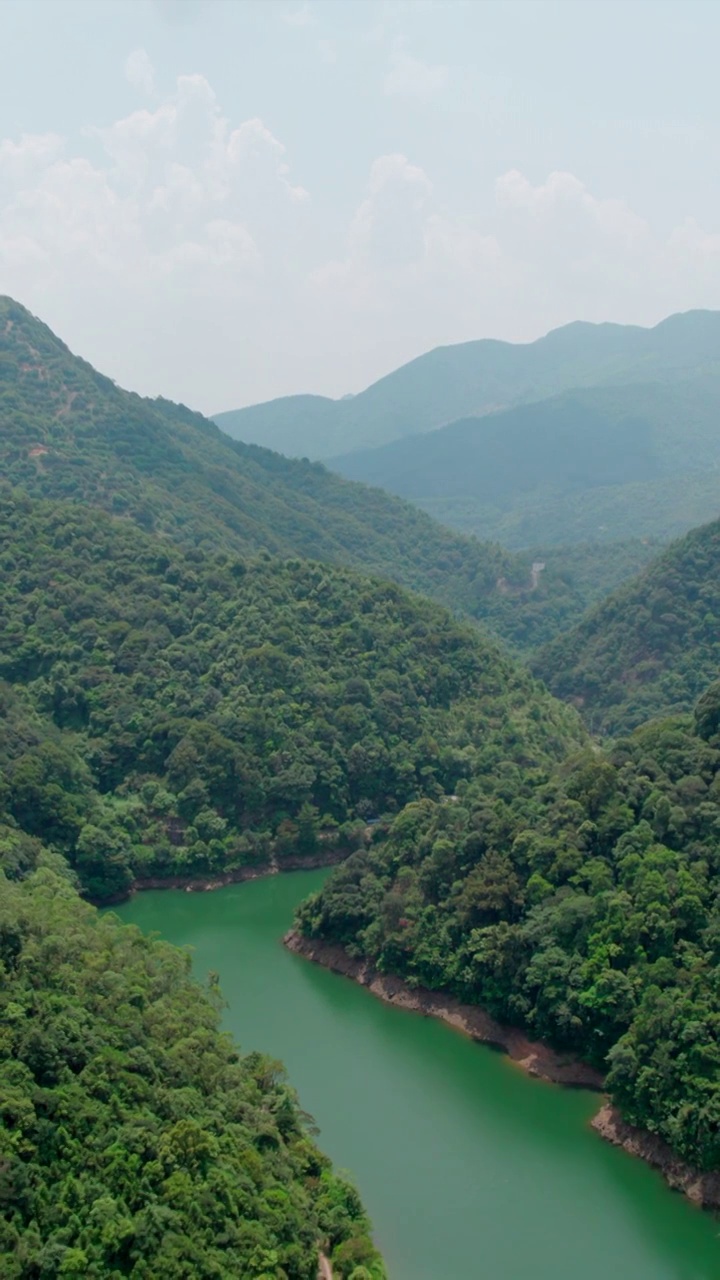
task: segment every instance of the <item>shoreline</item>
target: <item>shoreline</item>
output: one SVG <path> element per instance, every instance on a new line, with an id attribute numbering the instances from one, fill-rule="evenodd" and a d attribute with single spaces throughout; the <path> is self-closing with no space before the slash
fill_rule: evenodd
<path id="1" fill-rule="evenodd" d="M 330 849 L 305 857 L 294 855 L 283 859 L 279 862 L 274 858 L 262 863 L 246 865 L 213 875 L 193 876 L 152 876 L 136 878 L 125 892 L 104 900 L 87 899 L 94 905 L 105 908 L 128 901 L 138 892 L 159 889 L 179 889 L 189 893 L 210 892 L 235 884 L 288 872 L 321 869 L 338 865 L 348 857 L 352 851 Z"/>
<path id="2" fill-rule="evenodd" d="M 535 1078 L 571 1087 L 602 1091 L 604 1083 L 601 1073 L 567 1054 L 561 1054 L 542 1042 L 532 1041 L 522 1030 L 498 1022 L 480 1006 L 464 1004 L 449 994 L 420 987 L 412 989 L 399 977 L 379 973 L 368 960 L 351 958 L 342 946 L 308 938 L 291 929 L 282 940 L 290 951 L 357 982 L 386 1003 L 439 1020 L 477 1041 L 505 1052 L 511 1060 Z"/>
<path id="3" fill-rule="evenodd" d="M 533 1041 L 518 1028 L 500 1023 L 480 1007 L 463 1003 L 445 992 L 410 987 L 399 977 L 379 973 L 367 959 L 354 959 L 339 945 L 305 937 L 291 928 L 282 941 L 291 952 L 357 982 L 385 1003 L 440 1020 L 476 1041 L 503 1050 L 511 1061 L 536 1078 L 568 1087 L 585 1088 L 600 1092 L 604 1090 L 604 1078 L 599 1071 L 566 1054 L 559 1053 L 543 1042 Z M 692 1203 L 707 1209 L 720 1209 L 720 1172 L 703 1173 L 683 1162 L 662 1139 L 623 1120 L 619 1112 L 606 1097 L 590 1124 L 597 1134 L 610 1143 L 643 1160 L 662 1174 L 671 1189 L 682 1192 Z"/>

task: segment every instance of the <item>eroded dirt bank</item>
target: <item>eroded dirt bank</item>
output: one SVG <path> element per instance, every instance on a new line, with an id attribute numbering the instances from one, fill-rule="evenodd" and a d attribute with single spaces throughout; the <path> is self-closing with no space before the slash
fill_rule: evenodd
<path id="1" fill-rule="evenodd" d="M 701 1173 L 687 1165 L 675 1155 L 671 1148 L 656 1135 L 633 1126 L 624 1121 L 617 1110 L 608 1102 L 603 1105 L 591 1122 L 592 1126 L 602 1137 L 660 1170 L 668 1183 L 674 1189 L 682 1192 L 693 1202 L 705 1208 L 720 1208 L 720 1172 Z"/>
<path id="2" fill-rule="evenodd" d="M 548 1045 L 530 1040 L 521 1030 L 500 1023 L 479 1007 L 462 1003 L 448 994 L 410 987 L 397 977 L 381 974 L 366 960 L 351 958 L 341 946 L 304 937 L 294 929 L 285 934 L 284 943 L 291 951 L 358 982 L 387 1003 L 439 1019 L 477 1040 L 503 1049 L 512 1060 L 533 1076 L 562 1085 L 602 1090 L 604 1077 L 594 1068 L 555 1051 Z M 592 1126 L 603 1138 L 661 1171 L 670 1186 L 704 1208 L 720 1208 L 720 1173 L 703 1174 L 682 1162 L 660 1138 L 624 1122 L 614 1107 L 606 1100 L 593 1119 Z"/>
<path id="3" fill-rule="evenodd" d="M 437 1018 L 477 1040 L 503 1049 L 511 1059 L 535 1077 L 570 1086 L 602 1089 L 603 1077 L 590 1066 L 556 1052 L 542 1042 L 533 1042 L 519 1029 L 503 1025 L 478 1006 L 464 1004 L 445 993 L 410 987 L 397 977 L 380 974 L 365 960 L 351 958 L 342 947 L 307 938 L 292 930 L 284 938 L 285 945 L 291 950 L 336 972 L 352 978 L 385 1002 Z"/>

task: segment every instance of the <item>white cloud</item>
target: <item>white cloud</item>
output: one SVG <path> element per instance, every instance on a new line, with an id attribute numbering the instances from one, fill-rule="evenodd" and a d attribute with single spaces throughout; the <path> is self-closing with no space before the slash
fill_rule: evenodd
<path id="1" fill-rule="evenodd" d="M 688 218 L 667 235 L 613 192 L 594 192 L 574 173 L 554 172 L 538 181 L 515 169 L 499 176 L 493 189 L 478 188 L 461 203 L 413 156 L 392 151 L 373 160 L 352 211 L 339 221 L 332 180 L 334 157 L 327 157 L 328 185 L 310 197 L 296 175 L 283 141 L 258 116 L 232 121 L 202 74 L 181 75 L 170 94 L 149 97 L 133 112 L 103 128 L 89 125 L 78 145 L 49 132 L 0 141 L 0 292 L 11 293 L 49 321 L 76 349 L 123 384 L 153 394 L 163 392 L 209 411 L 300 389 L 337 393 L 357 389 L 393 366 L 435 345 L 483 336 L 527 339 L 574 318 L 654 322 L 675 309 L 720 305 L 720 229 Z M 131 79 L 147 94 L 152 84 L 149 61 L 133 56 Z"/>
<path id="2" fill-rule="evenodd" d="M 294 271 L 297 237 L 305 223 L 309 194 L 294 178 L 284 146 L 260 118 L 230 122 L 203 76 L 181 76 L 171 94 L 102 128 L 88 127 L 79 147 L 50 133 L 0 141 L 0 287 L 42 316 L 75 348 L 121 383 L 153 395 L 162 392 L 209 410 L 224 401 L 219 379 L 241 366 L 247 368 L 232 399 L 253 396 L 241 388 L 264 367 L 260 348 L 270 348 L 284 278 Z"/>
<path id="3" fill-rule="evenodd" d="M 357 311 L 395 315 L 406 332 L 410 317 L 415 315 L 410 327 L 434 321 L 465 304 L 461 300 L 478 288 L 480 281 L 497 283 L 498 273 L 505 269 L 502 251 L 494 235 L 486 233 L 471 221 L 455 219 L 438 205 L 431 181 L 425 171 L 400 153 L 379 157 L 371 167 L 366 196 L 358 207 L 348 228 L 346 257 L 325 265 L 313 275 L 313 286 L 319 296 L 333 300 L 336 307 L 342 297 Z"/>
<path id="4" fill-rule="evenodd" d="M 554 173 L 535 185 L 519 171 L 506 172 L 495 183 L 495 213 L 455 212 L 447 209 L 426 172 L 401 154 L 380 157 L 372 167 L 367 190 L 349 225 L 345 255 L 315 271 L 312 280 L 316 300 L 333 320 L 335 345 L 343 343 L 354 352 L 383 349 L 382 371 L 435 345 L 487 335 L 525 341 L 575 318 L 653 323 L 672 311 L 720 304 L 720 234 L 707 232 L 690 220 L 665 238 L 621 199 L 595 196 L 574 174 Z"/>
<path id="5" fill-rule="evenodd" d="M 357 209 L 349 229 L 349 242 L 351 257 L 364 260 L 374 267 L 396 267 L 420 257 L 424 251 L 423 238 L 424 211 L 432 189 L 430 180 L 421 168 L 411 164 L 403 154 L 392 154 L 378 158 L 371 168 L 367 196 Z"/>
<path id="6" fill-rule="evenodd" d="M 146 96 L 151 97 L 155 95 L 155 76 L 153 66 L 148 54 L 144 48 L 138 48 L 129 54 L 125 62 L 124 69 L 126 80 L 138 91 Z"/>
<path id="7" fill-rule="evenodd" d="M 307 202 L 307 192 L 292 180 L 283 145 L 259 119 L 246 120 L 233 128 L 223 114 L 212 89 L 201 75 L 179 77 L 174 93 L 152 109 L 143 108 L 105 128 L 86 131 L 102 146 L 103 158 L 95 164 L 85 156 L 68 154 L 68 147 L 53 134 L 0 142 L 0 168 L 8 194 L 0 211 L 0 245 L 5 265 L 51 262 L 55 273 L 86 271 L 119 273 L 142 289 L 157 275 L 165 276 L 202 263 L 209 269 L 257 272 L 274 244 L 260 245 L 270 209 L 276 219 L 290 216 L 293 206 Z M 136 57 L 133 74 L 150 66 Z"/>
<path id="8" fill-rule="evenodd" d="M 501 207 L 530 214 L 533 219 L 556 222 L 559 217 L 581 220 L 606 235 L 622 237 L 631 243 L 647 235 L 649 228 L 645 220 L 637 216 L 623 201 L 616 199 L 599 199 L 593 196 L 578 178 L 568 172 L 552 172 L 544 183 L 535 186 L 517 170 L 511 170 L 496 181 L 496 200 Z"/>
<path id="9" fill-rule="evenodd" d="M 398 50 L 391 55 L 391 67 L 384 80 L 385 95 L 423 99 L 431 97 L 446 86 L 448 75 L 448 67 L 443 65 L 429 65 L 404 51 Z"/>

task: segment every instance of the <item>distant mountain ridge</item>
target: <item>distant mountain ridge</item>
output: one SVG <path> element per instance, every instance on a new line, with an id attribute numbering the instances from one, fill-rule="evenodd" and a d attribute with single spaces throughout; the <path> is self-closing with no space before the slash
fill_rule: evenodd
<path id="1" fill-rule="evenodd" d="M 124 391 L 73 354 L 50 330 L 13 299 L 0 299 L 0 463 L 3 479 L 36 498 L 61 499 L 99 507 L 190 549 L 254 557 L 262 554 L 316 559 L 396 581 L 488 624 L 497 634 L 523 648 L 540 644 L 579 616 L 587 599 L 570 580 L 549 567 L 535 587 L 530 573 L 530 559 L 446 530 L 416 508 L 382 491 L 345 481 L 317 463 L 294 461 L 259 447 L 234 441 L 201 415 L 162 399 L 148 400 Z"/>
<path id="2" fill-rule="evenodd" d="M 462 418 L 481 415 L 522 403 L 545 399 L 572 388 L 642 381 L 664 382 L 688 374 L 720 369 L 720 311 L 692 311 L 673 315 L 651 328 L 604 323 L 573 322 L 529 344 L 515 344 L 489 339 L 436 348 L 393 371 L 350 399 L 334 400 L 312 395 L 291 396 L 215 415 L 217 424 L 234 438 L 263 445 L 290 456 L 327 459 L 361 449 L 378 447 L 411 435 L 428 432 Z"/>
<path id="3" fill-rule="evenodd" d="M 466 418 L 425 434 L 408 437 L 378 449 L 354 452 L 328 461 L 328 465 L 349 478 L 380 486 L 418 503 L 448 525 L 513 546 L 650 536 L 667 540 L 716 515 L 720 506 L 714 473 L 720 466 L 720 368 L 708 360 L 700 371 L 678 379 L 572 389 L 551 398 L 478 417 Z M 676 485 L 679 474 L 686 477 L 682 486 Z"/>

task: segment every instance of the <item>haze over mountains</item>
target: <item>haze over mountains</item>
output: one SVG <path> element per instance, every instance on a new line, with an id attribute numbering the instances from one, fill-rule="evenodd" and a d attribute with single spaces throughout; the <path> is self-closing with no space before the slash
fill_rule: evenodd
<path id="1" fill-rule="evenodd" d="M 315 397 L 292 397 L 217 417 L 217 422 L 234 436 L 270 445 L 295 456 L 326 457 L 329 466 L 347 477 L 380 486 L 409 499 L 454 528 L 513 547 L 650 537 L 666 540 L 717 514 L 718 500 L 714 470 L 720 463 L 720 312 L 698 311 L 671 316 L 653 329 L 616 325 L 571 324 L 527 346 L 483 341 L 435 350 L 399 369 L 350 400 L 337 402 Z M 328 458 L 334 440 L 345 444 Z M 681 488 L 675 483 L 680 472 L 688 477 Z"/>
<path id="2" fill-rule="evenodd" d="M 45 325 L 9 298 L 0 300 L 0 438 L 4 479 L 31 497 L 106 509 L 109 514 L 194 554 L 317 559 L 394 579 L 482 622 L 521 651 L 546 646 L 532 664 L 556 693 L 575 702 L 596 729 L 620 729 L 660 710 L 686 708 L 715 673 L 720 655 L 715 642 L 718 523 L 697 530 L 655 559 L 659 547 L 640 541 L 564 548 L 538 547 L 525 556 L 451 532 L 402 499 L 331 474 L 321 464 L 288 459 L 265 449 L 232 441 L 209 420 L 164 400 L 149 401 L 121 390 L 72 353 Z M 711 371 L 693 379 L 648 387 L 587 389 L 477 420 L 494 443 L 493 480 L 478 478 L 485 497 L 511 483 L 523 484 L 532 466 L 546 466 L 540 446 L 532 453 L 533 435 L 553 434 L 559 466 L 572 484 L 578 476 L 589 492 L 598 476 L 623 478 L 616 454 L 623 436 L 632 441 L 636 475 L 653 468 L 670 487 L 689 458 L 715 494 L 713 459 L 719 455 Z M 584 408 L 588 448 L 572 451 L 577 406 Z M 461 424 L 421 438 L 428 442 L 466 431 L 474 448 L 478 439 Z M 441 476 L 438 456 L 437 492 L 459 475 L 451 456 Z M 650 567 L 618 592 L 612 589 L 651 562 Z M 622 418 L 632 392 L 635 418 Z M 407 441 L 387 449 L 406 450 Z"/>
<path id="3" fill-rule="evenodd" d="M 318 464 L 290 460 L 264 449 L 232 441 L 203 416 L 165 400 L 146 400 L 120 389 L 71 352 L 44 324 L 11 299 L 0 299 L 0 456 L 4 478 L 34 496 L 93 504 L 186 547 L 220 549 L 242 555 L 302 556 L 345 565 L 385 577 L 428 594 L 453 609 L 486 621 L 497 633 L 523 647 L 542 643 L 581 614 L 598 589 L 587 592 L 560 566 L 532 579 L 532 556 L 514 556 L 496 545 L 478 542 L 448 531 L 411 505 L 385 493 L 340 479 Z M 612 585 L 613 569 L 600 570 L 600 583 Z"/>
<path id="4" fill-rule="evenodd" d="M 409 437 L 372 451 L 357 451 L 327 464 L 347 477 L 378 485 L 412 500 L 449 525 L 515 547 L 546 543 L 568 543 L 650 536 L 666 540 L 717 514 L 719 498 L 720 436 L 720 375 L 713 369 L 672 381 L 574 389 L 549 399 L 458 422 L 424 435 Z"/>
<path id="5" fill-rule="evenodd" d="M 264 445 L 290 456 L 326 459 L 361 449 L 381 446 L 410 435 L 428 432 L 464 417 L 481 415 L 517 404 L 545 399 L 567 389 L 585 386 L 671 380 L 703 371 L 720 371 L 720 312 L 696 311 L 673 315 L 651 329 L 628 325 L 573 322 L 527 345 L 487 339 L 436 348 L 385 376 L 355 396 L 338 400 L 312 395 L 292 396 L 214 415 L 214 420 L 233 438 Z"/>

